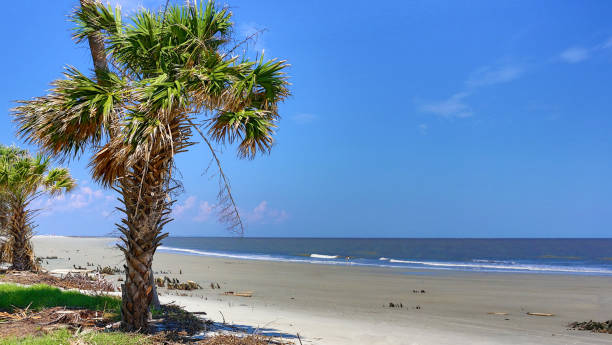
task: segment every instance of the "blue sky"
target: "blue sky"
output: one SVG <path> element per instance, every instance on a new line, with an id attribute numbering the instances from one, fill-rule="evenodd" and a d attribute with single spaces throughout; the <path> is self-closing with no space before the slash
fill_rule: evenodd
<path id="1" fill-rule="evenodd" d="M 234 147 L 224 147 L 222 157 L 242 213 L 248 223 L 246 236 L 423 237 L 609 237 L 612 224 L 612 25 L 612 1 L 540 1 L 261 1 L 233 0 L 226 3 L 232 7 L 237 35 L 245 36 L 259 29 L 268 29 L 253 48 L 265 50 L 267 56 L 289 59 L 293 96 L 282 105 L 282 118 L 273 154 L 250 161 L 237 160 Z M 1 30 L 5 48 L 0 58 L 4 67 L 0 98 L 5 114 L 0 123 L 3 144 L 19 143 L 9 114 L 14 100 L 41 96 L 68 63 L 86 71 L 92 67 L 87 47 L 72 42 L 67 16 L 78 1 L 27 1 L 6 2 Z M 112 232 L 119 215 L 113 210 L 115 194 L 89 181 L 86 156 L 69 164 L 80 185 L 74 193 L 58 200 L 40 200 L 39 234 L 102 235 Z M 174 235 L 229 235 L 215 217 L 216 178 L 204 172 L 211 157 L 202 145 L 177 157 L 185 188 L 174 214 L 176 219 L 166 227 Z M 113 0 L 129 12 L 138 6 L 159 7 L 165 0 Z"/>

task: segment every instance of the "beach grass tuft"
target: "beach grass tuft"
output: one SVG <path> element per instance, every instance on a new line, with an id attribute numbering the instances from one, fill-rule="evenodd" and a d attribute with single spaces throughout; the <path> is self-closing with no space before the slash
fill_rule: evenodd
<path id="1" fill-rule="evenodd" d="M 13 284 L 0 284 L 0 310 L 11 310 L 15 308 L 25 308 L 29 306 L 30 309 L 37 310 L 54 307 L 80 308 L 94 310 L 104 310 L 112 312 L 119 312 L 120 308 L 120 299 L 112 296 L 95 296 L 83 294 L 77 291 L 65 291 L 58 288 L 42 284 L 30 286 L 21 286 Z"/>
<path id="2" fill-rule="evenodd" d="M 73 335 L 68 329 L 61 329 L 40 336 L 15 337 L 0 339 L 0 345 L 47 345 L 68 344 L 91 345 L 148 345 L 153 343 L 149 337 L 140 334 L 116 332 L 93 332 L 85 334 L 81 334 Z"/>

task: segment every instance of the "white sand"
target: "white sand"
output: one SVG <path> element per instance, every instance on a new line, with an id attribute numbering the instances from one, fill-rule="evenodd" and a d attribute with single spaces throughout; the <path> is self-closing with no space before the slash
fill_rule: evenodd
<path id="1" fill-rule="evenodd" d="M 575 320 L 612 320 L 612 279 L 608 277 L 557 275 L 470 273 L 444 271 L 372 268 L 240 260 L 172 254 L 157 252 L 153 268 L 183 281 L 193 280 L 201 284 L 205 289 L 187 292 L 188 296 L 179 296 L 179 292 L 160 290 L 162 303 L 175 302 L 192 311 L 205 311 L 214 322 L 225 321 L 249 330 L 271 335 L 278 334 L 290 339 L 299 333 L 304 344 L 412 344 L 416 345 L 537 344 L 612 344 L 612 335 L 569 330 L 564 326 Z M 59 256 L 59 260 L 48 260 L 47 269 L 67 269 L 73 265 L 84 266 L 89 262 L 102 265 L 121 266 L 122 257 L 120 252 L 108 245 L 113 239 L 42 237 L 34 240 L 37 256 Z M 222 295 L 224 291 L 255 291 L 252 298 Z M 555 313 L 553 317 L 529 316 L 527 312 Z M 402 303 L 403 308 L 388 308 L 388 302 Z M 220 284 L 221 290 L 209 288 L 211 282 Z M 490 315 L 489 312 L 503 312 L 509 315 Z M 424 294 L 412 292 L 426 290 Z"/>

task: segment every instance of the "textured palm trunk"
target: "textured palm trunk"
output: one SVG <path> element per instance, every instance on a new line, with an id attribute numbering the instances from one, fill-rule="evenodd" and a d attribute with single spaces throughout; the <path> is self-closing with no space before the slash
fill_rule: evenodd
<path id="1" fill-rule="evenodd" d="M 107 71 L 108 67 L 105 49 L 104 40 L 99 32 L 94 32 L 88 36 L 88 41 L 93 62 L 94 66 L 94 70 L 98 76 L 101 71 Z M 81 7 L 99 2 L 99 0 L 80 0 Z"/>
<path id="2" fill-rule="evenodd" d="M 124 329 L 132 331 L 146 331 L 148 327 L 149 311 L 149 306 L 154 298 L 154 283 L 152 279 L 152 264 L 154 254 L 161 241 L 168 234 L 162 234 L 163 226 L 170 221 L 169 216 L 171 202 L 168 197 L 168 187 L 167 183 L 171 156 L 160 152 L 147 162 L 142 161 L 132 168 L 127 176 L 121 179 L 119 183 L 119 189 L 125 209 L 121 210 L 126 214 L 121 224 L 117 224 L 123 236 L 121 238 L 124 244 L 120 247 L 125 256 L 126 263 L 125 267 L 126 273 L 125 282 L 122 287 L 122 325 Z"/>
<path id="3" fill-rule="evenodd" d="M 185 116 L 176 116 L 167 127 L 173 142 L 157 138 L 155 143 L 150 144 L 149 159 L 142 159 L 132 166 L 126 176 L 120 179 L 116 189 L 121 195 L 124 209 L 119 209 L 126 215 L 118 226 L 123 244 L 119 246 L 125 256 L 126 263 L 125 267 L 126 275 L 125 282 L 122 287 L 122 325 L 124 329 L 132 331 L 148 331 L 149 308 L 156 293 L 152 269 L 153 256 L 160 243 L 168 234 L 162 232 L 165 225 L 172 220 L 169 216 L 173 202 L 170 197 L 170 192 L 174 188 L 170 186 L 172 163 L 174 155 L 184 151 L 186 147 L 193 144 L 187 140 L 191 134 L 190 126 L 183 124 Z"/>
<path id="4" fill-rule="evenodd" d="M 11 269 L 21 271 L 25 271 L 36 270 L 36 266 L 31 242 L 32 232 L 30 220 L 30 211 L 26 209 L 27 203 L 20 200 L 11 201 L 10 214 L 7 226 L 7 230 L 10 238 L 9 241 L 10 245 L 8 249 L 10 253 L 9 255 L 12 261 Z"/>

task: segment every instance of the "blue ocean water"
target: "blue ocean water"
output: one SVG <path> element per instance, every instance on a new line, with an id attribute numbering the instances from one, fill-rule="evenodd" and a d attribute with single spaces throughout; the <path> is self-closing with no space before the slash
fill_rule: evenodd
<path id="1" fill-rule="evenodd" d="M 612 275 L 612 239 L 419 239 L 395 238 L 375 239 L 353 238 L 248 238 L 226 237 L 169 237 L 163 241 L 160 251 L 197 255 L 256 260 L 285 261 L 324 264 L 374 266 L 446 270 L 501 272 L 575 274 L 590 275 Z"/>

